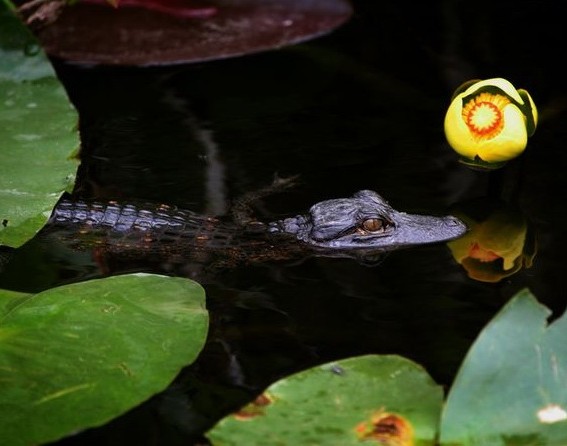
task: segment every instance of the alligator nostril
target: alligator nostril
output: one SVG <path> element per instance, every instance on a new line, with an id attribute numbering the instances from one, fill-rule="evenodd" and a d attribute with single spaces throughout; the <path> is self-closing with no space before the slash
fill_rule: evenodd
<path id="1" fill-rule="evenodd" d="M 469 229 L 468 227 L 463 221 L 456 217 L 452 216 L 448 216 L 447 221 L 446 219 L 447 225 L 447 229 L 450 231 L 454 232 L 455 234 L 464 235 Z"/>
<path id="2" fill-rule="evenodd" d="M 448 224 L 451 226 L 464 226 L 464 223 L 460 220 L 458 218 L 451 216 L 449 216 L 448 220 Z"/>

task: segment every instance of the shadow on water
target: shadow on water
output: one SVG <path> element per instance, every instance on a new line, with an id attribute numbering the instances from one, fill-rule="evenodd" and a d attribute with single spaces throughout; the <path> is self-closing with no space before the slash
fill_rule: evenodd
<path id="1" fill-rule="evenodd" d="M 204 213 L 225 214 L 237 196 L 268 184 L 274 175 L 301 175 L 297 188 L 263 199 L 254 209 L 262 220 L 300 213 L 319 200 L 349 195 L 360 189 L 377 189 L 397 210 L 445 215 L 471 199 L 499 199 L 523 214 L 538 247 L 532 265 L 496 282 L 481 282 L 470 278 L 445 244 L 401 250 L 386 255 L 377 266 L 369 267 L 348 259 L 312 258 L 299 263 L 273 262 L 226 270 L 204 283 L 211 315 L 211 333 L 203 354 L 167 391 L 108 425 L 59 442 L 66 445 L 90 441 L 107 444 L 197 444 L 201 434 L 221 416 L 241 405 L 277 378 L 321 362 L 366 353 L 398 353 L 422 364 L 437 382 L 449 386 L 467 350 L 481 328 L 514 293 L 526 286 L 557 313 L 564 310 L 564 223 L 566 216 L 565 87 L 559 80 L 565 77 L 549 57 L 565 32 L 542 25 L 539 44 L 524 33 L 509 37 L 516 25 L 554 16 L 529 3 L 479 19 L 462 5 L 439 8 L 401 4 L 374 6 L 356 2 L 354 20 L 332 35 L 309 43 L 265 54 L 194 65 L 145 69 L 75 67 L 56 60 L 56 68 L 79 112 L 83 147 L 78 193 L 82 197 L 137 199 L 175 204 Z M 460 164 L 444 140 L 442 122 L 451 92 L 463 79 L 504 76 L 533 95 L 543 119 L 525 154 L 498 172 L 475 172 Z M 102 275 L 139 270 L 191 276 L 191 265 L 102 257 L 35 240 L 22 249 L 0 278 L 0 286 L 30 291 Z"/>

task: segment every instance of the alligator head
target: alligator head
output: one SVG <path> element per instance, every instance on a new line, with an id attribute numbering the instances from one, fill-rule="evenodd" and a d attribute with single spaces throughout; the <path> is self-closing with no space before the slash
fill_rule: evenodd
<path id="1" fill-rule="evenodd" d="M 395 210 L 375 191 L 363 190 L 356 193 L 350 198 L 334 199 L 320 202 L 312 206 L 307 214 L 276 221 L 269 224 L 269 232 L 281 232 L 294 234 L 297 239 L 316 247 L 337 250 L 387 251 L 408 246 L 447 241 L 460 237 L 467 231 L 466 225 L 454 216 L 443 216 L 439 217 L 404 213 Z"/>

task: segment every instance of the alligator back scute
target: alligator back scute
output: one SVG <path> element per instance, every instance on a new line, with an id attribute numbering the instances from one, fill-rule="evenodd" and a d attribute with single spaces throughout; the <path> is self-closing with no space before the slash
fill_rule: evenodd
<path id="1" fill-rule="evenodd" d="M 112 244 L 118 249 L 135 248 L 147 250 L 159 249 L 158 244 L 169 250 L 178 250 L 189 247 L 200 249 L 220 249 L 239 246 L 242 242 L 242 228 L 235 224 L 212 216 L 201 215 L 191 211 L 163 204 L 120 204 L 116 202 L 105 203 L 62 200 L 55 209 L 48 223 L 51 229 L 67 231 L 66 239 L 80 241 L 86 246 L 90 244 L 90 240 L 96 240 L 104 235 L 104 244 Z"/>

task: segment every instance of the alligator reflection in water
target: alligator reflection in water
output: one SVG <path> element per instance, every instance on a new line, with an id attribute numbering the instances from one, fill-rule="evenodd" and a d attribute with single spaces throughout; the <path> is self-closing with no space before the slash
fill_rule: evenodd
<path id="1" fill-rule="evenodd" d="M 240 264 L 315 256 L 355 258 L 362 262 L 381 253 L 404 247 L 452 240 L 464 234 L 468 228 L 454 216 L 431 216 L 412 214 L 397 211 L 375 192 L 363 189 L 349 198 L 326 200 L 313 205 L 306 214 L 265 224 L 254 220 L 237 222 L 217 217 L 203 216 L 190 211 L 162 205 L 139 207 L 114 203 L 91 203 L 62 200 L 54 211 L 44 233 L 63 228 L 66 232 L 65 238 L 72 241 L 74 248 L 100 246 L 105 252 L 155 255 L 169 262 L 185 262 L 208 263 L 213 258 L 214 267 L 228 267 Z"/>

